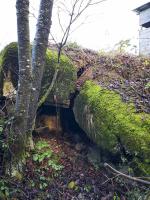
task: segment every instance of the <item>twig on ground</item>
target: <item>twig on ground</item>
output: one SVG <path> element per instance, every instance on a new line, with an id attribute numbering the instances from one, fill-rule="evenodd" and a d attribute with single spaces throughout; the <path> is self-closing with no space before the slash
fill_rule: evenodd
<path id="1" fill-rule="evenodd" d="M 105 184 L 110 181 L 112 182 L 110 183 L 114 185 L 113 180 L 119 176 L 119 174 L 115 175 L 114 177 L 110 178 L 106 175 L 103 175 L 108 179 L 101 184 L 103 185 Z"/>
<path id="2" fill-rule="evenodd" d="M 118 175 L 130 180 L 140 183 L 148 185 L 150 185 L 150 182 L 149 181 L 145 181 L 145 180 L 130 176 L 123 173 L 115 169 L 107 163 L 104 163 L 104 167 L 105 167 L 111 171 L 112 172 L 118 174 Z"/>

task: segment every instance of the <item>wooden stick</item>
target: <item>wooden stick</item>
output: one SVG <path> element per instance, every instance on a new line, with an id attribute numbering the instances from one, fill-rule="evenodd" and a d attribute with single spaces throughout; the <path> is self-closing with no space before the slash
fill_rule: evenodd
<path id="1" fill-rule="evenodd" d="M 129 179 L 133 181 L 148 185 L 150 185 L 150 182 L 149 181 L 145 181 L 145 180 L 130 176 L 123 173 L 115 169 L 107 163 L 104 163 L 104 167 L 108 168 L 109 170 L 127 179 Z"/>

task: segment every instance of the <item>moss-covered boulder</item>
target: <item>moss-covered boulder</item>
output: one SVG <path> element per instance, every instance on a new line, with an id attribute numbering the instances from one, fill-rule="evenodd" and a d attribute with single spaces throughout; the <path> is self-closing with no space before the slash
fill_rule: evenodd
<path id="1" fill-rule="evenodd" d="M 55 70 L 58 69 L 58 74 L 53 88 L 51 92 L 46 100 L 47 102 L 52 104 L 57 102 L 57 103 L 62 105 L 63 106 L 68 106 L 69 104 L 69 97 L 70 93 L 74 92 L 76 77 L 77 71 L 76 73 L 76 68 L 68 57 L 64 55 L 61 55 L 60 62 L 59 66 L 58 63 L 57 52 L 53 50 L 48 49 L 46 55 L 46 60 L 42 82 L 42 86 L 41 90 L 40 99 L 45 94 L 51 83 Z M 13 42 L 6 46 L 0 55 L 0 95 L 4 94 L 3 93 L 3 84 L 5 80 L 5 79 L 9 79 L 12 83 L 15 89 L 16 87 L 17 89 L 18 75 L 18 50 L 17 43 Z"/>
<path id="2" fill-rule="evenodd" d="M 122 102 L 120 95 L 110 90 L 101 88 L 100 86 L 95 83 L 91 81 L 87 81 L 80 92 L 77 98 L 75 99 L 74 112 L 76 120 L 80 126 L 88 135 L 92 140 L 96 142 L 103 151 L 109 152 L 114 155 L 119 155 L 116 153 L 121 152 L 125 156 L 130 158 L 131 164 L 137 173 L 150 174 L 150 115 L 144 113 L 136 114 L 134 106 L 131 104 Z"/>

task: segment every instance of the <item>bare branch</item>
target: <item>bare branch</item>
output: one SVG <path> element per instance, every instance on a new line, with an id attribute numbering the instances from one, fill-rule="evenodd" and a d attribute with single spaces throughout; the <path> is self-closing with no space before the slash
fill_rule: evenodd
<path id="1" fill-rule="evenodd" d="M 78 11 L 80 11 L 81 8 L 83 4 L 84 0 L 81 0 Z"/>
<path id="2" fill-rule="evenodd" d="M 38 19 L 37 18 L 34 13 L 30 12 L 29 11 L 30 17 L 36 18 L 34 19 Z"/>
<path id="3" fill-rule="evenodd" d="M 89 4 L 89 6 L 99 4 L 105 1 L 108 1 L 106 0 L 99 0 L 101 1 L 94 2 Z"/>
<path id="4" fill-rule="evenodd" d="M 70 16 L 70 12 L 64 3 L 65 2 L 60 2 L 60 3 L 64 8 L 63 10 L 63 8 L 59 6 L 63 11 L 66 11 Z"/>
<path id="5" fill-rule="evenodd" d="M 134 177 L 132 177 L 123 173 L 118 171 L 119 170 L 114 169 L 113 167 L 106 163 L 104 163 L 104 167 L 108 168 L 111 172 L 118 174 L 118 175 L 123 177 L 127 179 L 129 179 L 136 182 L 148 185 L 150 185 L 150 182 L 145 180 Z"/>
<path id="6" fill-rule="evenodd" d="M 64 33 L 64 30 L 62 25 L 61 22 L 59 10 L 60 8 L 58 6 L 58 12 L 57 13 L 59 24 L 63 33 Z"/>
<path id="7" fill-rule="evenodd" d="M 59 47 L 59 46 L 55 38 L 51 32 L 50 33 L 50 34 L 52 38 L 52 39 L 55 43 L 58 49 Z"/>
<path id="8" fill-rule="evenodd" d="M 69 23 L 63 36 L 61 41 L 61 45 L 62 47 L 66 44 L 70 31 L 71 26 L 73 22 L 73 18 L 76 6 L 79 0 L 75 0 L 74 4 L 73 5 L 72 10 L 70 14 L 70 18 Z"/>
<path id="9" fill-rule="evenodd" d="M 78 10 L 78 12 L 76 16 L 74 18 L 72 23 L 74 23 L 81 15 L 90 5 L 92 1 L 93 0 L 89 0 L 85 6 L 80 10 Z"/>

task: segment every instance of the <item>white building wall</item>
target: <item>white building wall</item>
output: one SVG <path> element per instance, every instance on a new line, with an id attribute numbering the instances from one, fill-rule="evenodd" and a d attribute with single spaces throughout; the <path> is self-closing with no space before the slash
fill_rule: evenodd
<path id="1" fill-rule="evenodd" d="M 140 55 L 150 55 L 150 28 L 145 28 L 147 29 L 140 30 L 139 35 L 139 39 L 140 37 L 139 42 L 139 51 Z"/>
<path id="2" fill-rule="evenodd" d="M 150 8 L 148 9 L 147 9 L 141 12 L 139 16 L 139 22 L 140 26 L 141 26 L 146 23 L 150 21 Z"/>

